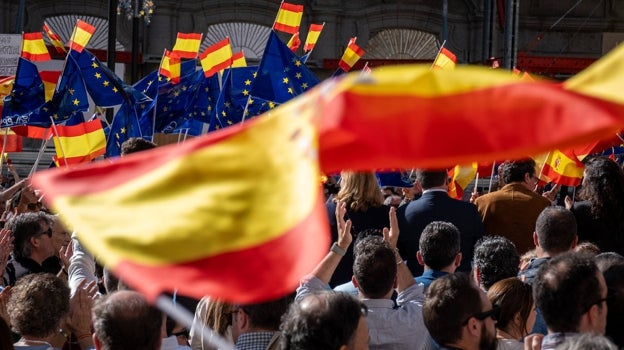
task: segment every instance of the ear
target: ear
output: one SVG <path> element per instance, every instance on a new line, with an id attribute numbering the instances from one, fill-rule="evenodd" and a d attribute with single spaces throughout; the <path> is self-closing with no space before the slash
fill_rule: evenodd
<path id="1" fill-rule="evenodd" d="M 424 266 L 425 265 L 424 260 L 420 251 L 421 250 L 417 251 L 416 255 L 418 263 L 422 266 Z"/>
<path id="2" fill-rule="evenodd" d="M 455 258 L 454 265 L 456 268 L 460 266 L 462 258 L 462 254 L 460 251 L 456 256 Z"/>
<path id="3" fill-rule="evenodd" d="M 99 339 L 96 335 L 97 334 L 93 333 L 92 337 L 95 349 L 98 350 L 102 349 L 102 345 L 100 340 Z"/>
<path id="4" fill-rule="evenodd" d="M 482 322 L 478 322 L 475 318 L 470 318 L 468 321 L 467 325 L 465 326 L 468 332 L 471 336 L 479 338 L 481 335 L 481 330 Z"/>
<path id="5" fill-rule="evenodd" d="M 527 172 L 526 174 L 525 172 L 524 178 L 524 182 L 529 182 L 531 179 L 531 175 Z"/>
<path id="6" fill-rule="evenodd" d="M 393 289 L 396 289 L 398 286 L 398 280 L 397 276 L 395 276 L 393 285 Z"/>
<path id="7" fill-rule="evenodd" d="M 578 235 L 575 235 L 575 236 L 572 243 L 571 248 L 572 249 L 576 248 L 576 247 L 578 244 Z"/>
<path id="8" fill-rule="evenodd" d="M 356 289 L 359 289 L 359 286 L 357 281 L 354 275 L 352 277 L 352 282 Z"/>
<path id="9" fill-rule="evenodd" d="M 479 268 L 475 266 L 473 269 L 473 278 L 477 286 L 480 286 L 480 273 Z"/>
<path id="10" fill-rule="evenodd" d="M 533 242 L 535 246 L 535 247 L 539 247 L 539 243 L 538 236 L 536 232 L 533 232 Z"/>
<path id="11" fill-rule="evenodd" d="M 39 247 L 40 243 L 38 239 L 34 236 L 31 236 L 28 241 L 31 245 L 31 246 L 36 248 Z"/>
<path id="12" fill-rule="evenodd" d="M 248 315 L 241 309 L 237 314 L 239 324 L 241 332 L 241 334 L 248 330 L 250 325 L 249 322 Z"/>

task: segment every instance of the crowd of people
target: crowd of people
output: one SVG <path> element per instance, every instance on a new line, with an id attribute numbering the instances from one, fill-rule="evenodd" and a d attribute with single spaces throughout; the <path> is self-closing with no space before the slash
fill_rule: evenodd
<path id="1" fill-rule="evenodd" d="M 624 172 L 615 162 L 602 156 L 588 159 L 581 189 L 575 199 L 567 197 L 563 207 L 553 203 L 556 190 L 538 193 L 534 160 L 528 159 L 504 162 L 500 169 L 502 188 L 487 194 L 474 193 L 469 201 L 455 200 L 448 195 L 448 176 L 446 170 L 417 170 L 413 188 L 381 188 L 374 173 L 343 171 L 337 183 L 328 182 L 327 207 L 333 243 L 327 254 L 309 274 L 302 276 L 299 289 L 279 299 L 251 305 L 239 305 L 207 297 L 200 300 L 179 297 L 177 303 L 196 313 L 191 327 L 168 317 L 102 267 L 54 213 L 49 212 L 39 201 L 41 194 L 17 177 L 8 198 L 0 232 L 0 268 L 4 272 L 0 297 L 0 344 L 2 349 L 188 349 L 203 350 L 224 348 L 305 350 L 320 349 L 345 350 L 376 349 L 530 349 L 616 349 L 624 346 L 624 257 Z M 132 139 L 122 147 L 124 155 L 156 147 L 147 141 Z"/>

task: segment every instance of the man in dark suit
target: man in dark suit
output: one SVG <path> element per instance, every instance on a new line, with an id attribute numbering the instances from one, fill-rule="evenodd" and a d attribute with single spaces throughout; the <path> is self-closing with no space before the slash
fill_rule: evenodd
<path id="1" fill-rule="evenodd" d="M 470 272 L 471 268 L 470 263 L 473 257 L 474 244 L 483 236 L 484 231 L 480 216 L 475 205 L 451 198 L 448 194 L 448 177 L 445 170 L 418 170 L 417 179 L 423 189 L 422 197 L 398 209 L 397 214 L 401 235 L 397 246 L 401 255 L 414 275 L 419 276 L 423 271 L 416 258 L 416 253 L 419 249 L 419 240 L 424 227 L 434 221 L 443 221 L 450 222 L 458 228 L 461 234 L 460 243 L 462 258 L 458 271 Z"/>

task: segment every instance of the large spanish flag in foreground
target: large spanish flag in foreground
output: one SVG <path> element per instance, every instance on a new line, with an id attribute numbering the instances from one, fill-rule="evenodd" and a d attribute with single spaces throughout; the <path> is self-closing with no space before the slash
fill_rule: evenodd
<path id="1" fill-rule="evenodd" d="M 294 290 L 302 276 L 310 272 L 329 249 L 329 235 L 324 203 L 319 185 L 316 134 L 310 119 L 314 101 L 301 100 L 265 118 L 260 118 L 178 145 L 168 146 L 122 158 L 113 163 L 105 162 L 80 166 L 68 171 L 50 171 L 41 173 L 33 179 L 35 186 L 44 190 L 50 204 L 78 233 L 80 240 L 110 268 L 131 286 L 153 298 L 163 291 L 173 291 L 199 298 L 205 295 L 212 295 L 233 302 L 246 303 L 278 297 Z"/>

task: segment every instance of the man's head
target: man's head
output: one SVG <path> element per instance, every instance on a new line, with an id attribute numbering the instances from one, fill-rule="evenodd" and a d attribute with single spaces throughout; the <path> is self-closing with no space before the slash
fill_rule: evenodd
<path id="1" fill-rule="evenodd" d="M 436 187 L 444 186 L 448 184 L 448 175 L 446 170 L 425 170 L 419 169 L 416 173 L 416 180 L 421 186 L 424 190 Z"/>
<path id="2" fill-rule="evenodd" d="M 121 147 L 121 151 L 120 153 L 122 157 L 129 154 L 147 150 L 157 147 L 154 143 L 149 141 L 142 138 L 137 138 L 133 137 L 128 139 L 122 143 Z"/>
<path id="3" fill-rule="evenodd" d="M 58 255 L 61 248 L 67 246 L 72 243 L 71 236 L 71 232 L 65 228 L 59 217 L 54 215 L 48 215 L 48 217 L 53 224 L 52 229 L 53 234 L 52 237 L 52 242 L 54 249 L 56 255 Z"/>
<path id="4" fill-rule="evenodd" d="M 294 298 L 294 295 L 288 295 L 279 299 L 263 303 L 244 305 L 239 307 L 235 307 L 232 313 L 232 335 L 235 343 L 240 335 L 246 333 L 264 331 L 277 331 L 281 322 L 281 318 L 288 309 Z"/>
<path id="5" fill-rule="evenodd" d="M 292 304 L 288 312 L 284 316 L 280 329 L 282 333 L 281 341 L 282 349 L 287 350 L 314 350 L 318 349 L 337 350 L 355 350 L 368 349 L 368 328 L 365 320 L 366 312 L 366 306 L 356 298 L 346 293 L 322 292 L 309 295 L 300 302 Z"/>
<path id="6" fill-rule="evenodd" d="M 480 286 L 486 290 L 498 281 L 505 278 L 517 276 L 519 269 L 519 264 L 520 260 L 514 244 L 506 238 L 499 236 L 485 236 L 476 243 L 473 258 L 473 268 L 476 280 Z"/>
<path id="7" fill-rule="evenodd" d="M 47 215 L 43 212 L 35 213 L 23 213 L 11 219 L 7 222 L 5 227 L 11 230 L 14 241 L 14 247 L 13 254 L 18 258 L 29 258 L 41 264 L 46 259 L 55 254 L 52 238 L 53 230 L 52 232 L 53 223 Z"/>
<path id="8" fill-rule="evenodd" d="M 503 164 L 502 172 L 503 182 L 504 184 L 517 183 L 522 183 L 526 182 L 534 187 L 537 181 L 533 179 L 535 179 L 535 168 L 536 164 L 533 159 L 528 158 L 514 161 L 508 161 Z"/>
<path id="9" fill-rule="evenodd" d="M 609 299 L 607 300 L 608 310 L 607 317 L 606 336 L 610 337 L 620 348 L 624 347 L 624 335 L 621 330 L 624 329 L 624 262 L 620 261 L 615 261 L 609 265 L 605 264 L 604 269 L 601 269 L 609 292 Z"/>
<path id="10" fill-rule="evenodd" d="M 607 309 L 606 299 L 607 291 L 605 280 L 591 257 L 582 253 L 566 252 L 551 259 L 540 267 L 533 283 L 533 290 L 537 307 L 540 309 L 548 327 L 549 332 L 592 332 L 604 334 L 606 321 Z"/>
<path id="11" fill-rule="evenodd" d="M 552 256 L 568 251 L 576 245 L 577 239 L 577 223 L 573 213 L 565 208 L 556 206 L 551 206 L 546 208 L 541 212 L 536 221 L 536 226 L 534 236 L 534 241 L 537 247 L 541 250 L 542 254 L 546 254 Z"/>
<path id="12" fill-rule="evenodd" d="M 60 326 L 61 322 L 69 312 L 69 303 L 70 291 L 65 282 L 52 274 L 42 273 L 26 275 L 19 279 L 13 289 L 7 306 L 12 326 L 20 335 L 38 338 L 46 338 L 57 333 Z"/>
<path id="13" fill-rule="evenodd" d="M 93 307 L 93 314 L 94 342 L 97 350 L 131 350 L 135 349 L 156 350 L 160 348 L 162 336 L 161 332 L 163 320 L 162 313 L 154 307 L 150 306 L 142 295 L 133 291 L 118 291 L 99 299 Z"/>
<path id="14" fill-rule="evenodd" d="M 456 268 L 459 264 L 461 260 L 460 245 L 460 232 L 454 225 L 448 222 L 438 221 L 433 221 L 424 228 L 419 241 L 419 250 L 417 254 L 419 262 L 434 270 L 442 270 L 452 265 Z"/>
<path id="15" fill-rule="evenodd" d="M 395 284 L 397 271 L 396 260 L 394 253 L 388 244 L 382 237 L 374 236 L 370 236 L 359 240 L 354 249 L 353 281 L 358 289 L 366 298 L 375 299 L 379 299 L 386 298 L 391 292 Z"/>
<path id="16" fill-rule="evenodd" d="M 469 276 L 463 273 L 457 273 L 444 276 L 435 280 L 428 289 L 423 307 L 423 314 L 424 322 L 432 338 L 441 345 L 452 345 L 466 349 L 496 349 L 496 337 L 495 320 L 497 313 L 483 291 L 473 284 Z"/>

